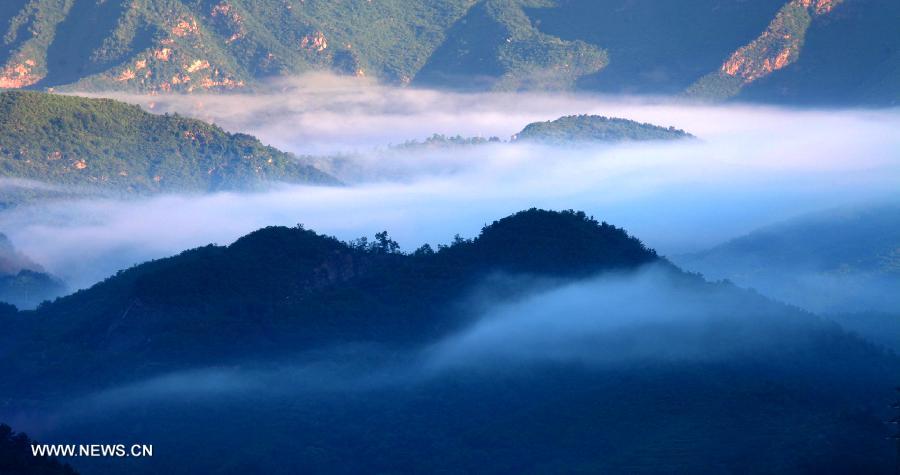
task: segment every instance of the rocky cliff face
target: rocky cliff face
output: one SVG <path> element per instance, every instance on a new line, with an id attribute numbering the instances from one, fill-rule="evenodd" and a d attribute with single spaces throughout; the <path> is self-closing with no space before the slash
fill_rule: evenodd
<path id="1" fill-rule="evenodd" d="M 22 0 L 19 5 L 0 6 L 0 88 L 27 87 L 90 90 L 108 89 L 147 92 L 183 92 L 222 91 L 244 88 L 262 78 L 324 69 L 361 76 L 367 72 L 389 81 L 408 82 L 443 38 L 444 30 L 474 3 L 470 0 L 454 0 L 447 2 L 410 2 L 395 0 L 348 5 L 325 1 L 285 0 L 281 1 L 211 0 L 199 2 L 154 0 L 108 0 L 101 2 L 75 2 L 71 0 Z"/>
<path id="2" fill-rule="evenodd" d="M 757 39 L 736 51 L 721 67 L 721 71 L 730 76 L 739 77 L 747 84 L 785 67 L 795 61 L 800 52 L 805 34 L 812 17 L 828 14 L 841 0 L 793 0 L 782 9 L 764 32 Z"/>
<path id="3" fill-rule="evenodd" d="M 829 14 L 843 0 L 791 0 L 778 12 L 765 31 L 750 43 L 739 48 L 722 64 L 719 70 L 702 78 L 687 91 L 691 95 L 724 98 L 736 95 L 744 85 L 752 83 L 794 63 L 800 56 L 807 30 L 815 17 Z"/>

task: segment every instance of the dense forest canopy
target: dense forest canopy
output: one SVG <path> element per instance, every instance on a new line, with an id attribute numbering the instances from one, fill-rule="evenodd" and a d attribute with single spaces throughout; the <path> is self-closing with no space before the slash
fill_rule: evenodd
<path id="1" fill-rule="evenodd" d="M 311 166 L 302 159 L 262 144 L 254 137 L 239 133 L 229 133 L 214 125 L 176 115 L 156 115 L 148 113 L 136 106 L 106 99 L 94 99 L 24 91 L 0 92 L 0 176 L 36 180 L 47 183 L 143 193 L 163 191 L 205 191 L 251 189 L 277 181 L 298 183 L 335 184 L 336 180 Z"/>
<path id="2" fill-rule="evenodd" d="M 93 287 L 27 312 L 0 312 L 0 360 L 2 392 L 14 395 L 10 411 L 33 411 L 80 394 L 75 407 L 104 409 L 74 426 L 61 424 L 55 436 L 71 442 L 110 433 L 117 440 L 132 440 L 136 434 L 165 446 L 164 454 L 131 466 L 135 474 L 179 470 L 189 451 L 191 466 L 212 473 L 232 473 L 235 466 L 266 473 L 289 473 L 290 469 L 333 471 L 336 464 L 348 470 L 431 471 L 445 466 L 498 473 L 538 467 L 553 472 L 577 466 L 610 473 L 654 472 L 674 464 L 692 473 L 710 473 L 709 467 L 754 467 L 759 452 L 767 452 L 767 464 L 791 472 L 887 473 L 892 455 L 882 418 L 900 363 L 897 356 L 842 330 L 838 325 L 726 283 L 711 283 L 677 268 L 622 230 L 580 212 L 531 209 L 492 222 L 471 240 L 458 236 L 449 244 L 404 253 L 386 231 L 347 243 L 298 226 L 262 228 L 226 246 L 206 246 L 126 269 Z M 78 459 L 80 469 L 113 474 L 123 461 Z M 673 454 L 667 440 L 647 445 L 647 434 L 658 431 L 679 438 L 684 446 Z M 227 448 L 222 455 L 196 449 L 211 440 Z M 596 449 L 612 442 L 620 448 L 613 458 Z M 250 445 L 243 435 L 255 429 L 266 434 Z M 284 455 L 273 459 L 262 455 L 273 449 Z"/>
<path id="3" fill-rule="evenodd" d="M 576 115 L 563 117 L 552 121 L 538 122 L 527 125 L 523 130 L 514 136 L 515 141 L 529 141 L 556 144 L 599 142 L 611 143 L 627 141 L 665 140 L 692 138 L 692 135 L 674 127 L 665 127 L 619 118 L 615 118 L 593 115 Z"/>
<path id="4" fill-rule="evenodd" d="M 732 98 L 800 103 L 897 104 L 899 36 L 895 27 L 900 8 L 891 0 L 704 0 L 666 4 L 651 0 L 489 0 L 341 2 L 322 0 L 226 0 L 220 1 L 150 0 L 73 3 L 50 0 L 15 0 L 0 7 L 0 88 L 52 88 L 70 90 L 120 90 L 151 93 L 249 90 L 273 76 L 290 76 L 312 71 L 330 71 L 345 75 L 374 77 L 385 82 L 469 89 L 522 90 L 585 90 L 609 93 L 680 94 L 706 99 Z"/>

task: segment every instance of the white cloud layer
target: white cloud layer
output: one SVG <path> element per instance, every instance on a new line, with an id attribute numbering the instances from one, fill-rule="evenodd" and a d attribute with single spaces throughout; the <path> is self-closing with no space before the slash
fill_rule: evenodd
<path id="1" fill-rule="evenodd" d="M 72 200 L 0 212 L 0 228 L 21 250 L 77 287 L 88 285 L 128 265 L 212 242 L 225 244 L 263 225 L 303 225 L 347 240 L 386 229 L 409 250 L 425 242 L 446 242 L 456 233 L 473 237 L 482 225 L 517 210 L 532 207 L 580 209 L 626 229 L 665 254 L 694 251 L 767 224 L 810 211 L 849 204 L 896 199 L 900 165 L 900 110 L 797 110 L 741 105 L 720 106 L 583 95 L 515 94 L 467 94 L 391 88 L 370 83 L 312 77 L 278 83 L 275 89 L 255 95 L 115 97 L 215 121 L 230 130 L 251 132 L 268 143 L 300 154 L 358 150 L 368 169 L 386 171 L 376 180 L 338 189 L 283 185 L 266 192 L 246 194 L 172 195 L 130 200 Z M 573 148 L 502 144 L 442 151 L 396 152 L 385 146 L 438 133 L 508 137 L 533 120 L 546 120 L 573 113 L 603 114 L 682 128 L 698 136 L 700 140 Z"/>

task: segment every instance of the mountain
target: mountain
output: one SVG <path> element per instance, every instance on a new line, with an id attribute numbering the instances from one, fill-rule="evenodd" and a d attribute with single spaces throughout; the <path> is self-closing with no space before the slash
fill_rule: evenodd
<path id="1" fill-rule="evenodd" d="M 5 65 L 0 87 L 67 87 L 77 89 L 120 89 L 150 92 L 220 90 L 241 88 L 260 78 L 331 68 L 349 74 L 371 74 L 398 82 L 407 82 L 442 40 L 446 30 L 468 9 L 472 1 L 412 2 L 393 0 L 372 2 L 285 1 L 281 0 L 237 1 L 153 0 L 62 3 L 51 0 L 16 0 L 0 9 L 0 19 L 4 32 L 4 50 L 0 59 Z"/>
<path id="2" fill-rule="evenodd" d="M 767 295 L 818 312 L 852 312 L 867 311 L 898 312 L 900 306 L 900 248 L 900 206 L 892 204 L 837 209 L 814 213 L 762 228 L 702 252 L 674 257 L 675 261 L 685 268 L 715 279 L 727 278 L 740 285 L 755 288 Z"/>
<path id="3" fill-rule="evenodd" d="M 54 341 L 54 350 L 22 341 L 21 351 L 69 353 L 68 360 L 81 366 L 90 360 L 99 365 L 90 371 L 96 377 L 107 371 L 129 368 L 129 372 L 206 363 L 249 354 L 277 354 L 344 341 L 373 340 L 402 344 L 430 339 L 461 325 L 464 319 L 441 311 L 480 279 L 497 272 L 571 278 L 610 269 L 627 268 L 657 260 L 656 255 L 621 230 L 578 213 L 555 213 L 533 210 L 502 219 L 485 228 L 477 238 L 434 251 L 427 246 L 410 255 L 396 253 L 396 244 L 383 233 L 377 241 L 348 244 L 301 228 L 264 228 L 223 247 L 211 245 L 125 270 L 91 288 L 60 299 L 14 321 L 35 323 L 24 328 L 37 341 Z M 0 356 L 24 360 L 20 351 Z M 19 375 L 33 379 L 37 366 Z M 556 244 L 563 237 L 571 244 L 563 249 Z"/>
<path id="4" fill-rule="evenodd" d="M 336 180 L 294 156 L 264 145 L 250 135 L 229 133 L 214 125 L 176 115 L 153 115 L 134 106 L 106 99 L 94 99 L 26 91 L 0 92 L 0 167 L 3 177 L 34 180 L 49 184 L 144 193 L 166 191 L 204 191 L 250 189 L 275 181 L 299 183 L 334 184 Z"/>
<path id="5" fill-rule="evenodd" d="M 602 70 L 608 63 L 607 54 L 602 48 L 577 39 L 567 40 L 543 33 L 527 14 L 525 8 L 547 6 L 551 3 L 541 0 L 486 0 L 474 3 L 446 32 L 444 41 L 433 53 L 415 77 L 416 83 L 465 89 L 485 87 L 506 90 L 532 89 L 545 90 L 570 89 L 580 77 Z"/>
<path id="6" fill-rule="evenodd" d="M 21 308 L 31 308 L 46 300 L 62 295 L 66 289 L 64 284 L 53 276 L 45 272 L 43 268 L 17 251 L 9 240 L 4 234 L 0 233 L 0 302 L 5 302 Z"/>
<path id="7" fill-rule="evenodd" d="M 797 57 L 778 72 L 752 82 L 742 89 L 739 97 L 748 100 L 776 101 L 780 103 L 805 105 L 822 103 L 857 104 L 886 104 L 897 105 L 900 101 L 900 90 L 897 86 L 900 75 L 900 32 L 896 27 L 900 17 L 900 4 L 889 0 L 849 0 L 838 4 L 826 14 L 814 15 L 806 32 L 803 44 L 799 47 Z"/>
<path id="8" fill-rule="evenodd" d="M 565 146 L 577 146 L 653 140 L 671 140 L 693 138 L 693 135 L 673 127 L 664 127 L 618 118 L 610 118 L 592 115 L 565 116 L 551 121 L 531 123 L 505 141 L 497 137 L 471 137 L 434 134 L 422 140 L 411 140 L 379 150 L 370 151 L 364 154 L 349 154 L 315 157 L 310 157 L 314 166 L 348 184 L 393 179 L 406 179 L 420 167 L 427 164 L 432 166 L 451 156 L 443 165 L 446 172 L 458 170 L 458 152 L 480 147 L 483 153 L 489 153 L 488 147 L 502 147 L 511 144 L 542 143 L 546 145 Z"/>
<path id="9" fill-rule="evenodd" d="M 5 302 L 14 305 L 19 308 L 32 308 L 43 302 L 64 294 L 66 290 L 65 285 L 51 274 L 25 269 L 12 274 L 0 274 L 0 302 Z"/>
<path id="10" fill-rule="evenodd" d="M 494 221 L 472 240 L 457 237 L 451 245 L 402 253 L 385 232 L 347 244 L 302 228 L 265 227 L 226 246 L 207 246 L 127 269 L 97 285 L 31 311 L 0 314 L 0 385 L 7 401 L 0 408 L 0 419 L 14 417 L 42 428 L 41 441 L 89 444 L 90 440 L 153 441 L 160 453 L 127 467 L 129 473 L 352 473 L 363 471 L 418 473 L 439 470 L 487 473 L 584 471 L 594 473 L 890 473 L 893 454 L 883 419 L 900 366 L 900 359 L 820 318 L 724 283 L 713 284 L 677 269 L 622 230 L 575 211 L 556 212 L 531 209 Z M 126 460 L 79 458 L 77 467 L 86 473 L 121 473 Z M 214 443 L 222 452 L 198 452 L 198 444 Z"/>
<path id="11" fill-rule="evenodd" d="M 630 141 L 671 140 L 695 137 L 682 130 L 671 127 L 663 127 L 647 123 L 642 123 L 627 119 L 590 115 L 573 115 L 559 118 L 551 121 L 529 123 L 519 132 L 511 137 L 510 142 L 541 142 L 559 145 L 595 142 L 612 143 Z M 392 148 L 396 150 L 410 151 L 442 149 L 469 146 L 504 143 L 499 137 L 481 137 L 446 136 L 441 134 L 434 134 L 422 141 L 408 141 Z"/>
<path id="12" fill-rule="evenodd" d="M 869 340 L 900 352 L 900 239 L 900 207 L 895 204 L 883 204 L 835 209 L 806 215 L 759 229 L 704 251 L 688 255 L 674 256 L 673 260 L 685 269 L 699 272 L 711 279 L 727 279 L 740 286 L 752 288 L 772 298 L 819 313 Z"/>
<path id="13" fill-rule="evenodd" d="M 70 3 L 53 0 L 13 0 L 0 7 L 0 31 L 4 32 L 0 56 L 0 87 L 163 92 L 223 91 L 253 87 L 265 78 L 324 70 L 375 77 L 396 84 L 415 84 L 459 89 L 544 90 L 579 89 L 612 93 L 681 94 L 710 99 L 731 98 L 802 103 L 897 104 L 899 38 L 895 27 L 900 9 L 892 0 L 700 0 L 676 3 L 647 0 L 490 0 L 339 2 L 320 0 L 114 0 Z"/>
<path id="14" fill-rule="evenodd" d="M 530 123 L 520 132 L 514 136 L 514 141 L 528 141 L 558 144 L 588 142 L 599 142 L 610 143 L 626 141 L 669 140 L 692 138 L 692 135 L 674 127 L 662 127 L 646 123 L 640 123 L 632 120 L 592 115 L 565 116 L 552 121 Z"/>

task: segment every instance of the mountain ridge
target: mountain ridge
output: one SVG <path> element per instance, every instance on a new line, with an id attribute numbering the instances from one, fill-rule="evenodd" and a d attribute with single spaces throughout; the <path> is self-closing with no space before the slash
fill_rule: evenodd
<path id="1" fill-rule="evenodd" d="M 76 352 L 95 348 L 82 356 L 105 367 L 102 354 L 110 352 L 125 356 L 136 367 L 207 362 L 244 353 L 280 352 L 342 341 L 371 340 L 403 344 L 424 341 L 460 325 L 465 319 L 438 308 L 460 297 L 478 281 L 496 274 L 535 275 L 551 279 L 574 279 L 606 270 L 626 269 L 660 260 L 656 253 L 622 230 L 574 211 L 554 212 L 533 209 L 496 221 L 471 240 L 459 239 L 434 251 L 428 245 L 404 255 L 384 232 L 371 242 L 364 239 L 347 244 L 302 228 L 267 227 L 249 234 L 226 247 L 209 245 L 126 269 L 91 287 L 6 320 L 11 326 L 22 325 L 22 349 L 43 351 L 36 342 L 51 340 Z M 42 361 L 22 358 L 17 359 L 41 366 Z M 180 343 L 186 337 L 194 341 L 189 348 Z M 4 357 L 17 353 L 11 348 Z"/>
<path id="2" fill-rule="evenodd" d="M 0 50 L 0 88 L 61 88 L 69 91 L 194 92 L 251 89 L 266 78 L 321 70 L 360 76 L 371 76 L 396 85 L 414 84 L 455 89 L 544 90 L 578 90 L 656 94 L 686 94 L 694 98 L 823 103 L 896 104 L 900 39 L 891 25 L 900 12 L 889 0 L 765 0 L 750 3 L 737 0 L 701 0 L 695 3 L 663 5 L 646 0 L 555 0 L 487 0 L 346 2 L 305 1 L 111 0 L 94 5 L 46 0 L 18 0 L 0 11 L 0 31 L 5 32 Z M 807 36 L 812 43 L 807 57 Z M 86 24 L 98 25 L 86 32 Z"/>
<path id="3" fill-rule="evenodd" d="M 715 473 L 725 467 L 763 474 L 775 467 L 786 472 L 888 473 L 893 456 L 882 421 L 900 363 L 898 357 L 824 319 L 724 283 L 713 283 L 683 272 L 622 230 L 579 212 L 530 209 L 491 223 L 472 241 L 458 237 L 436 251 L 427 246 L 402 254 L 387 233 L 347 243 L 300 228 L 264 227 L 226 246 L 207 246 L 124 270 L 102 283 L 29 312 L 0 313 L 0 387 L 7 396 L 0 415 L 33 434 L 33 427 L 51 427 L 41 441 L 164 440 L 168 451 L 134 466 L 133 473 L 179 473 L 195 446 L 214 440 L 226 449 L 224 455 L 197 450 L 189 470 L 232 474 L 237 466 L 253 473 L 291 473 L 295 467 L 331 473 L 336 463 L 350 471 L 430 472 L 450 466 L 465 471 L 507 473 L 525 468 L 553 472 L 578 467 L 605 473 L 656 473 L 674 466 L 692 473 Z M 84 473 L 121 473 L 122 460 L 83 458 L 77 465 Z M 266 426 L 257 447 L 245 435 Z M 614 457 L 596 449 L 607 445 L 615 441 Z M 762 451 L 767 454 L 765 467 L 753 465 Z M 668 435 L 648 445 L 647 433 Z M 259 457 L 276 449 L 282 457 Z"/>
<path id="4" fill-rule="evenodd" d="M 27 91 L 0 92 L 0 171 L 4 177 L 34 180 L 55 185 L 101 187 L 106 190 L 145 193 L 168 191 L 180 192 L 252 189 L 276 181 L 321 184 L 338 184 L 336 180 L 295 156 L 264 145 L 256 138 L 245 134 L 229 133 L 214 125 L 176 115 L 156 115 L 146 112 L 139 107 L 107 99 L 95 99 Z"/>

